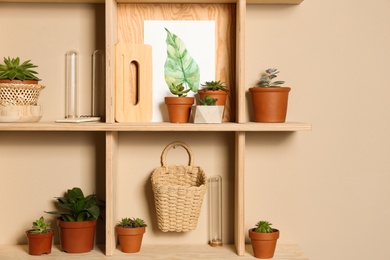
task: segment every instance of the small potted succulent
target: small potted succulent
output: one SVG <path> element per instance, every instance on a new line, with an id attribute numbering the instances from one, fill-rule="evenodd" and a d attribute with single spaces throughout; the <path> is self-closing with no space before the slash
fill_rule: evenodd
<path id="1" fill-rule="evenodd" d="M 67 211 L 50 211 L 45 213 L 60 215 L 60 216 L 57 220 L 60 231 L 60 239 L 62 250 L 69 253 L 79 253 L 88 252 L 92 250 L 94 246 L 94 241 L 96 225 L 102 208 L 104 207 L 105 203 L 97 198 L 96 194 L 92 194 L 85 197 L 81 189 L 75 186 L 73 189 L 68 189 L 65 197 L 60 197 L 56 198 L 59 206 Z"/>
<path id="2" fill-rule="evenodd" d="M 54 232 L 50 227 L 50 223 L 46 223 L 44 218 L 42 215 L 40 218 L 32 223 L 32 229 L 27 230 L 26 233 L 28 240 L 28 251 L 30 255 L 36 255 L 49 254 L 51 253 L 52 243 Z"/>
<path id="3" fill-rule="evenodd" d="M 199 101 L 200 105 L 195 106 L 195 109 L 193 109 L 194 113 L 194 123 L 221 123 L 222 121 L 224 106 L 218 105 L 216 105 L 218 100 L 217 98 L 212 98 L 212 97 L 208 95 L 203 98 L 199 99 Z"/>
<path id="4" fill-rule="evenodd" d="M 256 87 L 249 88 L 252 98 L 254 117 L 255 122 L 278 123 L 285 122 L 287 110 L 288 100 L 288 96 L 291 89 L 290 87 L 281 87 L 280 85 L 284 84 L 284 81 L 273 81 L 277 76 L 279 72 L 276 68 L 268 68 L 265 72 L 261 77 L 256 86 Z"/>
<path id="5" fill-rule="evenodd" d="M 199 98 L 201 99 L 207 96 L 218 99 L 217 100 L 216 105 L 225 106 L 226 104 L 226 99 L 228 91 L 229 91 L 220 80 L 216 81 L 206 81 L 203 85 L 202 83 L 203 88 L 199 90 L 198 91 Z"/>
<path id="6" fill-rule="evenodd" d="M 143 236 L 145 232 L 147 225 L 143 219 L 137 218 L 122 218 L 122 220 L 117 224 L 115 228 L 119 239 L 119 243 L 121 248 L 121 251 L 127 253 L 134 253 L 139 252 L 141 247 Z"/>
<path id="7" fill-rule="evenodd" d="M 37 83 L 40 80 L 37 76 L 38 73 L 33 69 L 37 67 L 29 60 L 21 62 L 19 57 L 15 58 L 4 58 L 4 63 L 0 65 L 0 122 L 36 122 L 40 120 L 42 116 L 42 107 L 37 105 L 40 91 L 45 87 Z"/>
<path id="8" fill-rule="evenodd" d="M 280 231 L 271 227 L 271 223 L 267 221 L 260 221 L 256 224 L 256 228 L 249 229 L 249 236 L 251 240 L 254 256 L 257 258 L 272 258 L 274 255 L 278 237 L 279 238 Z"/>
<path id="9" fill-rule="evenodd" d="M 168 111 L 171 123 L 187 123 L 189 119 L 192 105 L 194 104 L 194 97 L 187 97 L 187 95 L 190 91 L 195 92 L 198 90 L 199 84 L 200 72 L 199 67 L 195 60 L 191 57 L 182 40 L 176 35 L 165 28 L 167 35 L 166 41 L 167 47 L 167 56 L 164 68 L 164 74 L 166 83 L 171 93 L 177 97 L 165 97 L 165 103 L 168 107 Z"/>

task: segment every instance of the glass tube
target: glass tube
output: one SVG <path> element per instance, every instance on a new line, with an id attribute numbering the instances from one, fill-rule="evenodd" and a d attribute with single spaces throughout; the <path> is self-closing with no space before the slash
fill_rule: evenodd
<path id="1" fill-rule="evenodd" d="M 104 114 L 101 108 L 104 108 L 103 103 L 104 105 L 104 97 L 105 75 L 105 58 L 103 50 L 96 50 L 93 52 L 92 73 L 92 98 L 91 102 L 92 104 L 91 110 L 92 112 L 92 116 L 99 116 Z"/>
<path id="2" fill-rule="evenodd" d="M 209 178 L 208 182 L 209 208 L 209 242 L 210 246 L 215 247 L 219 247 L 223 245 L 222 240 L 222 178 L 219 176 L 216 176 Z"/>
<path id="3" fill-rule="evenodd" d="M 78 118 L 78 55 L 77 51 L 67 51 L 66 58 L 66 118 Z"/>

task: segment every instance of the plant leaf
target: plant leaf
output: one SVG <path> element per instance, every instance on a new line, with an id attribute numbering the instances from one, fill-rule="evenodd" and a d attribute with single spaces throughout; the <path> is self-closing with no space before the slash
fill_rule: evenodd
<path id="1" fill-rule="evenodd" d="M 195 60 L 191 57 L 185 46 L 184 42 L 178 37 L 165 28 L 167 35 L 166 41 L 167 47 L 167 58 L 164 66 L 165 80 L 169 88 L 173 84 L 177 85 L 182 83 L 194 92 L 197 92 L 200 82 L 200 72 L 199 67 Z"/>

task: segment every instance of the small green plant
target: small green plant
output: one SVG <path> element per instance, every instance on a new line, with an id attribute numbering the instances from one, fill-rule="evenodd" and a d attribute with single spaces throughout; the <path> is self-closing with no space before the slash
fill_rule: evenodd
<path id="1" fill-rule="evenodd" d="M 211 98 L 210 95 L 207 95 L 203 98 L 199 99 L 200 106 L 201 105 L 208 106 L 212 106 L 215 105 L 218 99 L 216 98 Z"/>
<path id="2" fill-rule="evenodd" d="M 60 215 L 63 221 L 76 222 L 92 220 L 96 220 L 100 215 L 100 211 L 105 205 L 105 203 L 97 198 L 95 194 L 92 194 L 85 197 L 81 189 L 77 187 L 72 188 L 74 189 L 68 189 L 67 192 L 66 197 L 56 197 L 59 206 L 68 212 L 56 211 L 50 211 L 45 213 Z"/>
<path id="3" fill-rule="evenodd" d="M 226 91 L 227 93 L 228 89 L 223 84 L 220 80 L 216 81 L 207 81 L 203 84 L 201 85 L 203 86 L 202 90 L 207 91 L 205 90 L 210 90 L 214 91 L 219 90 Z"/>
<path id="4" fill-rule="evenodd" d="M 39 74 L 35 71 L 31 69 L 34 68 L 38 67 L 30 62 L 31 60 L 24 61 L 23 63 L 20 63 L 20 59 L 19 57 L 10 59 L 10 57 L 6 58 L 4 56 L 4 64 L 0 64 L 0 79 L 19 80 L 35 80 L 39 81 L 40 79 L 34 74 Z"/>
<path id="5" fill-rule="evenodd" d="M 255 232 L 266 233 L 272 233 L 273 231 L 273 229 L 271 227 L 272 224 L 270 222 L 266 221 L 259 221 L 256 225 Z"/>
<path id="6" fill-rule="evenodd" d="M 122 220 L 118 222 L 117 226 L 125 228 L 132 228 L 145 227 L 148 225 L 142 219 L 138 218 L 132 218 L 134 219 L 128 218 L 122 218 Z"/>
<path id="7" fill-rule="evenodd" d="M 188 92 L 190 91 L 190 89 L 186 89 L 183 85 L 183 83 L 181 83 L 177 85 L 173 83 L 169 86 L 170 93 L 171 92 L 173 94 L 178 96 L 179 97 L 186 97 Z"/>
<path id="8" fill-rule="evenodd" d="M 29 230 L 29 233 L 34 234 L 41 234 L 51 232 L 53 231 L 50 228 L 51 223 L 45 223 L 44 217 L 42 216 L 37 220 L 32 223 L 32 230 Z"/>
<path id="9" fill-rule="evenodd" d="M 278 87 L 281 85 L 285 83 L 285 81 L 271 81 L 278 76 L 276 75 L 280 72 L 276 69 L 274 68 L 270 68 L 266 70 L 264 75 L 262 76 L 260 80 L 257 84 L 260 87 Z"/>

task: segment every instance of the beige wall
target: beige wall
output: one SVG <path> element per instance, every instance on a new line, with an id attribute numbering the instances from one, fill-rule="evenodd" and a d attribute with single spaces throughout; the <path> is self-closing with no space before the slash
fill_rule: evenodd
<path id="1" fill-rule="evenodd" d="M 259 219 L 267 219 L 281 230 L 280 243 L 295 243 L 300 245 L 310 259 L 321 260 L 372 259 L 385 260 L 390 258 L 387 235 L 390 230 L 388 202 L 390 196 L 389 185 L 390 166 L 387 161 L 390 148 L 390 102 L 386 99 L 390 92 L 387 81 L 390 65 L 390 38 L 387 27 L 390 22 L 390 4 L 388 0 L 366 1 L 361 0 L 327 1 L 305 0 L 300 6 L 249 6 L 247 14 L 246 87 L 252 86 L 263 69 L 274 66 L 281 70 L 280 77 L 292 87 L 288 116 L 288 120 L 313 123 L 312 132 L 280 133 L 248 133 L 246 151 L 245 229 L 250 229 Z M 3 227 L 0 236 L 0 244 L 26 244 L 23 231 L 46 210 L 53 208 L 53 197 L 74 186 L 82 186 L 87 193 L 96 191 L 104 195 L 104 174 L 102 165 L 104 137 L 97 133 L 10 133 L 0 132 L 1 197 Z M 199 227 L 195 233 L 174 236 L 161 234 L 156 228 L 148 177 L 151 171 L 158 166 L 162 148 L 172 140 L 186 141 L 194 150 L 196 163 L 204 167 L 208 175 L 221 174 L 224 180 L 224 240 L 232 243 L 232 190 L 233 134 L 208 134 L 217 140 L 202 139 L 204 133 L 121 133 L 119 137 L 118 164 L 115 216 L 143 216 L 151 226 L 144 243 L 207 243 L 206 210 L 202 211 Z M 53 120 L 64 115 L 61 94 L 64 89 L 63 83 L 56 83 L 56 77 L 63 81 L 63 67 L 52 66 L 62 62 L 63 55 L 74 42 L 65 36 L 55 37 L 57 25 L 65 19 L 83 25 L 78 33 L 90 33 L 96 26 L 89 21 L 102 12 L 88 6 L 74 8 L 70 5 L 49 16 L 51 5 L 39 5 L 34 16 L 43 17 L 39 10 L 45 10 L 45 19 L 50 19 L 50 26 L 43 28 L 50 32 L 48 40 L 42 39 L 33 43 L 11 44 L 3 39 L 0 42 L 0 56 L 28 55 L 24 52 L 32 44 L 39 49 L 31 57 L 44 67 L 52 68 L 43 72 L 46 86 L 41 101 L 45 107 L 54 108 L 45 112 L 45 120 Z M 14 5 L 2 4 L 0 11 L 1 22 L 13 12 Z M 97 47 L 93 39 L 78 47 L 87 55 Z M 71 33 L 72 24 L 66 24 L 62 30 L 66 33 Z M 56 49 L 47 45 L 49 40 L 55 41 Z"/>
<path id="2" fill-rule="evenodd" d="M 283 6 L 251 6 L 247 14 L 247 87 L 253 85 L 260 71 L 271 65 L 281 70 L 280 78 L 285 80 L 292 88 L 288 119 L 313 123 L 312 132 L 253 134 L 249 135 L 247 151 L 246 208 L 246 228 L 250 227 L 259 219 L 267 218 L 282 230 L 280 242 L 300 244 L 310 259 L 320 260 L 373 259 L 390 259 L 388 240 L 390 210 L 389 206 L 390 192 L 389 186 L 390 172 L 389 156 L 390 152 L 390 110 L 388 77 L 390 73 L 390 2 L 386 0 L 371 1 L 355 0 L 305 0 L 301 5 L 289 7 Z"/>

